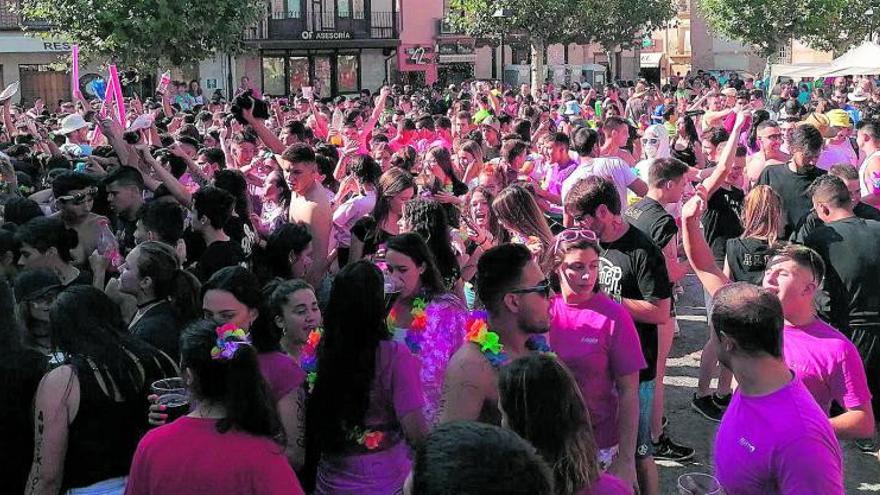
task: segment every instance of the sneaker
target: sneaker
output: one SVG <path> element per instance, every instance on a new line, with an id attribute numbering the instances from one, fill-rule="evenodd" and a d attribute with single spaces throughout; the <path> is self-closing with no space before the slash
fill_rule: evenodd
<path id="1" fill-rule="evenodd" d="M 674 443 L 667 435 L 662 434 L 658 442 L 653 444 L 654 452 L 653 456 L 655 460 L 679 461 L 679 462 L 691 459 L 694 455 L 694 449 Z"/>
<path id="2" fill-rule="evenodd" d="M 854 442 L 859 451 L 865 454 L 875 456 L 873 455 L 878 455 L 878 446 L 873 439 L 859 439 Z"/>
<path id="3" fill-rule="evenodd" d="M 711 396 L 714 403 L 717 407 L 723 410 L 729 406 L 732 396 L 732 392 L 725 395 L 718 395 L 717 393 L 713 393 Z"/>
<path id="4" fill-rule="evenodd" d="M 695 393 L 691 403 L 691 407 L 705 418 L 716 423 L 720 423 L 723 413 L 722 409 L 713 401 L 712 395 L 701 397 L 699 397 Z"/>

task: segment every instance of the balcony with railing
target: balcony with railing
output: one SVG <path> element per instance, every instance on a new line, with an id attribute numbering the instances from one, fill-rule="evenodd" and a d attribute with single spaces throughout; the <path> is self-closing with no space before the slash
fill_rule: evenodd
<path id="1" fill-rule="evenodd" d="M 0 0 L 0 31 L 19 31 L 24 29 L 31 30 L 46 30 L 49 26 L 47 22 L 42 20 L 37 20 L 25 18 L 16 13 L 12 12 L 11 6 L 20 7 L 20 2 L 13 0 Z"/>
<path id="2" fill-rule="evenodd" d="M 313 12 L 290 11 L 286 12 L 272 12 L 266 19 L 246 30 L 243 38 L 247 41 L 324 41 L 347 40 L 394 40 L 399 38 L 400 16 L 399 12 L 366 12 L 360 11 L 344 12 Z"/>

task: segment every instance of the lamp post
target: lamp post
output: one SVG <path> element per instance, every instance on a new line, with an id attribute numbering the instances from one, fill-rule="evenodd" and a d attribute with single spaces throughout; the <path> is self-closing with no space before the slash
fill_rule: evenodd
<path id="1" fill-rule="evenodd" d="M 504 64 L 505 60 L 504 53 L 504 32 L 503 28 L 500 32 L 500 47 L 501 69 L 501 77 L 502 89 L 505 83 Z M 509 9 L 505 8 L 499 8 L 493 13 L 492 17 L 496 19 L 503 20 L 511 15 Z"/>

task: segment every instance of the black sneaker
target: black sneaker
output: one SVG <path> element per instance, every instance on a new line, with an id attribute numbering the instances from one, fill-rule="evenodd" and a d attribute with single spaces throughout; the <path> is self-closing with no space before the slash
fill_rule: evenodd
<path id="1" fill-rule="evenodd" d="M 657 460 L 664 460 L 681 462 L 691 459 L 694 455 L 694 449 L 674 443 L 667 435 L 663 434 L 657 443 L 653 443 L 654 452 L 653 457 Z"/>
<path id="2" fill-rule="evenodd" d="M 726 409 L 729 405 L 732 397 L 732 393 L 727 394 L 722 396 L 717 394 L 716 392 L 711 395 L 712 400 L 715 404 L 717 406 L 722 410 Z"/>
<path id="3" fill-rule="evenodd" d="M 723 415 L 723 411 L 713 400 L 712 395 L 701 397 L 698 397 L 695 393 L 690 406 L 702 416 L 707 419 L 714 422 L 719 423 Z"/>
<path id="4" fill-rule="evenodd" d="M 859 439 L 854 442 L 859 451 L 865 454 L 870 455 L 878 455 L 878 449 L 880 449 L 877 444 L 873 439 Z"/>

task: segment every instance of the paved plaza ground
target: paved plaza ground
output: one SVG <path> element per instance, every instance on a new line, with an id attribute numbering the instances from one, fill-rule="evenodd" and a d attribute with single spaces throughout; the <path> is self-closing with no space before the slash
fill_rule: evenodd
<path id="1" fill-rule="evenodd" d="M 691 395 L 696 391 L 701 351 L 708 335 L 708 329 L 701 286 L 695 276 L 689 274 L 684 282 L 685 292 L 676 304 L 680 334 L 675 340 L 667 366 L 667 375 L 665 379 L 667 404 L 666 414 L 670 421 L 669 430 L 670 436 L 678 442 L 696 448 L 694 460 L 684 464 L 660 461 L 661 493 L 665 495 L 677 493 L 677 480 L 680 475 L 690 472 L 701 472 L 710 473 L 714 470 L 711 457 L 716 428 L 716 424 L 705 419 L 690 408 Z M 849 442 L 844 442 L 844 451 L 846 470 L 846 494 L 880 494 L 880 460 L 861 453 Z"/>

